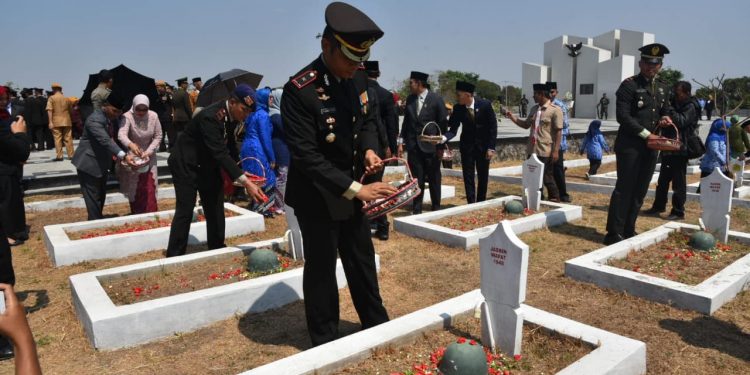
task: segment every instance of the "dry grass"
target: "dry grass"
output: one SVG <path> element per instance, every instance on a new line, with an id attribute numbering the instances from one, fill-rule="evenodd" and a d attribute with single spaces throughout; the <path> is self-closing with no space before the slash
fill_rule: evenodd
<path id="1" fill-rule="evenodd" d="M 58 268 L 52 268 L 41 240 L 41 227 L 46 224 L 85 220 L 85 209 L 69 210 L 28 215 L 32 227 L 31 240 L 24 245 L 13 248 L 14 262 L 18 280 L 17 289 L 30 309 L 29 318 L 38 346 L 43 369 L 49 374 L 234 374 L 306 349 L 310 347 L 305 325 L 303 303 L 299 302 L 265 313 L 241 316 L 216 323 L 200 330 L 132 348 L 113 351 L 95 351 L 87 340 L 73 310 L 68 281 L 69 275 L 164 257 L 162 251 L 156 251 L 115 260 L 94 261 Z M 645 342 L 648 348 L 648 367 L 651 374 L 738 374 L 750 372 L 750 294 L 742 293 L 710 317 L 660 304 L 572 280 L 563 276 L 564 261 L 601 247 L 609 195 L 572 193 L 573 202 L 584 206 L 584 217 L 575 223 L 524 234 L 519 237 L 531 247 L 526 303 L 550 312 Z M 478 248 L 466 251 L 441 245 L 392 232 L 391 240 L 386 242 L 374 241 L 381 258 L 380 285 L 385 304 L 391 317 L 397 317 L 464 293 L 479 287 Z M 341 332 L 345 334 L 358 331 L 358 320 L 347 291 L 341 290 Z M 286 229 L 283 218 L 267 219 L 267 233 L 247 237 L 253 240 L 278 236 Z M 732 229 L 750 231 L 750 212 L 746 209 L 735 209 L 732 214 Z M 465 204 L 462 181 L 454 178 L 444 178 L 444 183 L 456 185 L 457 197 L 443 201 L 444 207 Z M 491 198 L 520 193 L 521 187 L 490 183 Z M 664 220 L 644 216 L 638 220 L 637 230 L 641 232 L 662 224 Z M 695 223 L 699 214 L 699 204 L 690 201 L 687 205 L 686 221 Z M 0 363 L 0 374 L 12 374 L 13 364 L 7 361 Z M 106 214 L 124 213 L 125 206 L 105 208 Z M 650 199 L 643 207 L 650 207 Z"/>

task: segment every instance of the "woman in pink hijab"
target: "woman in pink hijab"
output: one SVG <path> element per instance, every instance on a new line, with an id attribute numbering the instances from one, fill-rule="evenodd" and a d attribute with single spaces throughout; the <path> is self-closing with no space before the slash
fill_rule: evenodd
<path id="1" fill-rule="evenodd" d="M 162 131 L 158 116 L 154 111 L 149 110 L 149 100 L 146 95 L 140 94 L 134 97 L 131 109 L 124 113 L 118 133 L 118 140 L 136 157 L 135 162 L 144 162 L 142 167 L 129 167 L 118 163 L 117 174 L 120 185 L 120 191 L 129 199 L 132 214 L 146 213 L 158 211 L 157 202 L 157 160 L 156 153 L 162 138 Z"/>

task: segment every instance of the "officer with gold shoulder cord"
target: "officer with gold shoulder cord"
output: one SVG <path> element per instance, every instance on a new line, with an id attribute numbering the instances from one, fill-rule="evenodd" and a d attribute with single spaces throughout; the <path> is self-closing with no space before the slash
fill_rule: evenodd
<path id="1" fill-rule="evenodd" d="M 357 68 L 369 58 L 371 45 L 383 36 L 383 32 L 367 15 L 346 3 L 334 2 L 327 7 L 325 13 L 326 26 L 321 39 L 322 54 L 292 77 L 284 87 L 281 103 L 281 113 L 291 157 L 285 200 L 294 210 L 300 226 L 305 252 L 303 287 L 308 330 L 314 347 L 338 338 L 339 302 L 336 275 L 337 254 L 342 262 L 354 305 L 364 330 L 389 320 L 380 296 L 369 223 L 361 211 L 364 202 L 387 197 L 397 190 L 381 181 L 363 185 L 357 182 L 364 172 L 374 173 L 384 166 L 376 151 L 378 147 L 375 118 L 367 92 L 367 76 Z"/>
<path id="2" fill-rule="evenodd" d="M 663 44 L 653 43 L 640 48 L 641 56 L 639 63 L 640 73 L 624 80 L 616 92 L 616 115 L 619 126 L 615 147 L 618 179 L 610 200 L 607 223 L 607 233 L 603 242 L 608 245 L 635 236 L 635 224 L 655 168 L 658 152 L 647 147 L 648 140 L 658 136 L 654 134 L 660 126 L 669 126 L 672 122 L 669 116 L 671 109 L 669 100 L 670 88 L 656 76 L 661 68 L 664 55 L 670 52 Z"/>

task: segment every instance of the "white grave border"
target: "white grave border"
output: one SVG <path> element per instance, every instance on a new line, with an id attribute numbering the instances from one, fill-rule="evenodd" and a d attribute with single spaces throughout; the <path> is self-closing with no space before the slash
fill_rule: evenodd
<path id="1" fill-rule="evenodd" d="M 711 277 L 696 285 L 689 285 L 607 265 L 608 260 L 625 258 L 630 251 L 642 249 L 666 239 L 670 232 L 685 230 L 692 231 L 699 230 L 699 226 L 675 222 L 670 222 L 642 234 L 569 260 L 565 262 L 565 275 L 573 279 L 620 291 L 646 299 L 710 315 L 745 289 L 750 288 L 750 254 L 744 256 Z M 730 230 L 729 234 L 730 240 L 736 240 L 750 245 L 750 234 Z"/>
<path id="2" fill-rule="evenodd" d="M 283 238 L 264 241 L 151 261 L 71 276 L 69 280 L 76 314 L 93 348 L 109 350 L 128 347 L 171 336 L 176 333 L 192 331 L 221 320 L 228 319 L 236 314 L 255 313 L 277 308 L 303 298 L 302 283 L 303 267 L 256 278 L 127 305 L 115 306 L 101 284 L 109 277 L 119 277 L 130 274 L 146 273 L 164 267 L 208 260 L 219 257 L 231 257 L 246 254 L 257 248 L 277 248 L 289 245 Z M 342 265 L 339 259 L 336 266 L 337 285 L 339 289 L 347 285 Z M 375 257 L 377 270 L 381 269 L 377 253 Z"/>
<path id="3" fill-rule="evenodd" d="M 55 267 L 86 261 L 100 259 L 120 258 L 153 250 L 166 248 L 171 226 L 135 232 L 117 234 L 85 239 L 71 240 L 66 231 L 77 231 L 121 225 L 127 223 L 135 223 L 156 218 L 171 218 L 175 210 L 169 210 L 143 214 L 123 216 L 97 220 L 50 225 L 44 227 L 44 240 L 50 259 Z M 225 219 L 225 237 L 241 236 L 252 232 L 260 232 L 265 230 L 264 216 L 229 203 L 224 203 L 224 209 L 233 212 L 237 215 Z M 189 244 L 198 244 L 207 240 L 206 227 L 206 222 L 193 222 L 190 227 Z M 202 207 L 195 207 L 194 212 L 202 212 Z"/>
<path id="4" fill-rule="evenodd" d="M 477 246 L 479 239 L 488 236 L 498 224 L 493 224 L 468 231 L 456 230 L 437 225 L 430 222 L 446 217 L 458 215 L 470 212 L 504 204 L 512 200 L 521 200 L 521 197 L 511 195 L 480 202 L 414 215 L 394 218 L 394 230 L 408 235 L 441 243 L 450 246 L 463 248 L 467 250 L 472 247 Z M 509 220 L 514 232 L 518 234 L 542 228 L 556 226 L 582 218 L 582 208 L 578 206 L 547 201 L 543 201 L 542 205 L 555 208 L 554 209 L 511 220 Z"/>
<path id="5" fill-rule="evenodd" d="M 474 313 L 478 301 L 483 300 L 481 290 L 477 289 L 462 295 L 400 317 L 372 328 L 349 335 L 342 338 L 245 372 L 240 375 L 295 375 L 329 373 L 369 358 L 374 349 L 397 345 L 404 345 L 418 337 L 422 332 L 449 327 L 456 318 Z M 645 374 L 646 370 L 646 347 L 645 343 L 593 327 L 522 304 L 520 308 L 524 321 L 584 342 L 596 348 L 592 351 L 556 374 L 564 375 L 584 374 L 627 375 Z"/>

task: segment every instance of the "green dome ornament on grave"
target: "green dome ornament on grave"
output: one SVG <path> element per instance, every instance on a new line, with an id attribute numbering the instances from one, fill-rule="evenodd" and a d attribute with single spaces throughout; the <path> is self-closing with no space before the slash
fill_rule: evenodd
<path id="1" fill-rule="evenodd" d="M 274 251 L 266 249 L 256 249 L 249 255 L 248 268 L 249 272 L 269 272 L 274 270 L 281 266 L 277 255 Z"/>
<path id="2" fill-rule="evenodd" d="M 523 213 L 524 209 L 523 205 L 520 201 L 514 200 L 507 202 L 504 207 L 504 211 L 507 213 L 512 214 L 519 214 Z"/>
<path id="3" fill-rule="evenodd" d="M 716 242 L 715 237 L 711 233 L 703 231 L 695 231 L 691 236 L 688 244 L 692 247 L 697 250 L 703 251 L 707 251 L 711 249 L 715 246 Z"/>
<path id="4" fill-rule="evenodd" d="M 450 344 L 445 351 L 444 355 L 438 367 L 439 373 L 443 375 L 463 375 L 488 374 L 488 369 L 487 358 L 482 345 L 473 340 L 469 341 L 461 337 L 457 342 Z"/>

